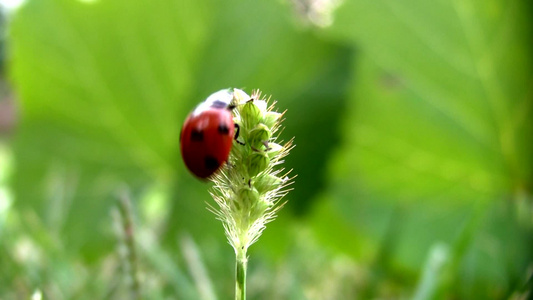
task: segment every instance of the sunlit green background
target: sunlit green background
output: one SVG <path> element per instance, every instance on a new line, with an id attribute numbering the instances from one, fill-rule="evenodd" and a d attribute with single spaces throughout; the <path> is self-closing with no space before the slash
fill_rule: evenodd
<path id="1" fill-rule="evenodd" d="M 129 268 L 117 200 L 119 190 L 130 190 L 140 283 L 144 299 L 232 299 L 233 293 L 234 254 L 213 214 L 206 210 L 209 184 L 196 180 L 186 170 L 179 154 L 179 132 L 186 113 L 212 92 L 229 87 L 260 89 L 277 101 L 277 110 L 287 110 L 283 139 L 294 137 L 296 146 L 284 164 L 298 175 L 285 208 L 250 250 L 248 299 L 523 299 L 532 298 L 533 248 L 533 34 L 531 1 L 511 0 L 268 0 L 256 1 L 228 0 L 26 0 L 18 9 L 3 0 L 0 34 L 0 299 L 121 299 L 131 299 Z"/>

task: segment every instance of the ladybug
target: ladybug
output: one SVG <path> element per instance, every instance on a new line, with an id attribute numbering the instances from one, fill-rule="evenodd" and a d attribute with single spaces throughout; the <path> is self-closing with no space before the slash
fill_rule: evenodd
<path id="1" fill-rule="evenodd" d="M 239 130 L 238 125 L 234 123 L 233 119 L 232 110 L 236 107 L 232 104 L 233 92 L 229 89 L 225 89 L 211 94 L 205 101 L 201 103 L 189 114 L 184 123 L 180 136 L 181 154 L 186 166 L 193 174 L 202 179 L 206 179 L 218 170 L 227 160 L 233 144 L 233 140 L 237 138 Z"/>

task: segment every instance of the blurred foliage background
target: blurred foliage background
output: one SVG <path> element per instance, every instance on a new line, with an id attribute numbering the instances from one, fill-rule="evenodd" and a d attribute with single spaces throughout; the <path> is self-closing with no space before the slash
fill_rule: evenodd
<path id="1" fill-rule="evenodd" d="M 0 299 L 131 299 L 132 270 L 137 270 L 141 293 L 145 299 L 232 299 L 234 254 L 224 238 L 222 226 L 206 208 L 208 184 L 195 180 L 186 170 L 179 155 L 179 130 L 187 112 L 212 92 L 229 87 L 260 90 L 278 101 L 278 110 L 286 110 L 284 139 L 295 136 L 296 147 L 285 162 L 298 176 L 285 208 L 250 251 L 248 298 L 254 299 L 532 299 L 533 247 L 533 81 L 531 1 L 511 0 L 401 0 L 297 0 L 275 1 L 204 0 L 33 0 L 21 1 L 2 0 L 0 25 Z M 129 259 L 131 231 L 127 220 L 132 220 L 137 259 Z M 116 199 L 127 188 L 131 205 Z"/>

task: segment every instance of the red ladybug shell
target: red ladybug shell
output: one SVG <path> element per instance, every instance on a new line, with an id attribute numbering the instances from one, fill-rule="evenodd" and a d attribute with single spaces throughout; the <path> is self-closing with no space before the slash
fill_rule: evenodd
<path id="1" fill-rule="evenodd" d="M 222 100 L 213 102 L 206 100 L 197 107 L 187 118 L 182 129 L 180 140 L 182 157 L 188 169 L 196 176 L 203 179 L 208 177 L 218 170 L 228 158 L 232 146 L 235 129 L 233 118 L 229 104 Z"/>

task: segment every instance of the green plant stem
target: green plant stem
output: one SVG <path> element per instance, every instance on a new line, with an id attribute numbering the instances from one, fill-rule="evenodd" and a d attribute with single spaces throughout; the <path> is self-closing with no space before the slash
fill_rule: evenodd
<path id="1" fill-rule="evenodd" d="M 246 279 L 247 263 L 246 250 L 241 248 L 236 255 L 236 279 L 235 300 L 246 300 Z"/>
<path id="2" fill-rule="evenodd" d="M 132 299 L 141 299 L 141 288 L 138 276 L 137 254 L 136 252 L 134 231 L 133 218 L 133 213 L 131 205 L 131 201 L 126 191 L 123 191 L 119 198 L 119 205 L 118 205 L 121 216 L 125 242 L 128 252 L 127 258 L 129 265 L 129 274 L 132 280 L 131 287 Z"/>

